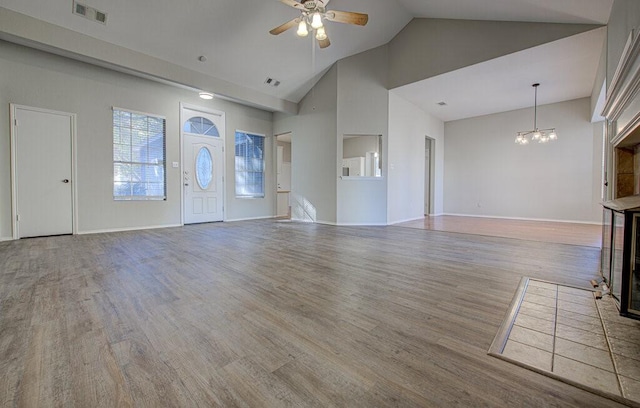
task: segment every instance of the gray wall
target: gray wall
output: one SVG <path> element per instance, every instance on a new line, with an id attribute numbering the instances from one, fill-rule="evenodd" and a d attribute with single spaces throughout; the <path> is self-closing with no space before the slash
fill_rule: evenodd
<path id="1" fill-rule="evenodd" d="M 361 134 L 382 135 L 383 150 L 382 155 L 383 177 L 374 179 L 341 179 L 341 161 L 334 171 L 334 176 L 338 176 L 337 183 L 337 223 L 343 225 L 366 224 L 371 225 L 387 223 L 387 168 L 386 151 L 388 127 L 388 92 L 387 88 L 388 66 L 388 46 L 383 46 L 342 60 L 337 63 L 338 76 L 337 113 L 337 140 L 336 147 L 337 157 L 343 158 L 342 134 Z"/>
<path id="2" fill-rule="evenodd" d="M 607 75 L 607 84 L 610 84 L 630 33 L 632 29 L 640 28 L 640 1 L 636 0 L 615 0 L 612 9 L 608 26 Z"/>
<path id="3" fill-rule="evenodd" d="M 445 144 L 444 209 L 446 213 L 455 214 L 587 222 L 599 223 L 601 216 L 600 202 L 602 150 L 602 124 L 590 124 L 590 102 L 589 97 L 577 100 L 538 107 L 538 123 L 541 128 L 556 126 L 559 140 L 546 144 L 533 144 L 521 146 L 514 143 L 516 132 L 529 129 L 533 113 L 532 108 L 445 123 Z"/>
<path id="4" fill-rule="evenodd" d="M 11 236 L 11 200 L 9 155 L 10 149 L 9 103 L 68 112 L 77 114 L 77 147 L 78 231 L 82 232 L 173 225 L 180 224 L 180 194 L 182 186 L 179 169 L 167 168 L 167 200 L 150 202 L 115 202 L 112 197 L 112 106 L 162 115 L 167 119 L 167 162 L 180 161 L 179 130 L 179 103 L 183 102 L 226 112 L 226 219 L 265 217 L 275 214 L 274 180 L 272 172 L 272 113 L 220 100 L 203 101 L 193 92 L 176 88 L 16 45 L 0 41 L 0 105 L 6 107 L 0 110 L 0 237 L 7 238 Z M 234 195 L 234 129 L 240 129 L 268 135 L 266 197 L 254 200 L 235 200 Z"/>
<path id="5" fill-rule="evenodd" d="M 389 67 L 390 71 L 389 80 L 390 89 L 428 78 L 525 49 L 594 29 L 596 25 L 560 24 L 513 22 L 457 20 L 417 18 L 411 21 L 389 44 Z"/>
<path id="6" fill-rule="evenodd" d="M 336 170 L 337 165 L 336 144 L 336 132 L 337 68 L 335 64 L 302 100 L 299 105 L 299 113 L 295 116 L 275 113 L 273 126 L 275 134 L 292 132 L 292 158 L 291 203 L 293 219 L 334 224 L 336 220 Z"/>
<path id="7" fill-rule="evenodd" d="M 442 214 L 443 210 L 444 167 L 445 147 L 445 127 L 444 122 L 426 113 L 415 105 L 401 98 L 391 91 L 389 95 L 389 133 L 388 156 L 389 167 L 388 176 L 388 223 L 392 224 L 415 219 L 422 218 L 424 214 L 425 182 L 424 178 L 425 170 L 425 135 L 434 140 L 431 147 L 436 153 L 431 167 L 434 174 L 434 182 L 431 186 L 432 214 L 437 215 Z"/>

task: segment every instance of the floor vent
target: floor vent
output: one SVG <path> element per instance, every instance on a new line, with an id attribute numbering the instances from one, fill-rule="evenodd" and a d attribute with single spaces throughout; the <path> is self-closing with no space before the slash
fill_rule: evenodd
<path id="1" fill-rule="evenodd" d="M 107 17 L 107 13 L 100 11 L 81 3 L 74 1 L 73 6 L 73 14 L 75 14 L 96 22 L 106 25 Z"/>

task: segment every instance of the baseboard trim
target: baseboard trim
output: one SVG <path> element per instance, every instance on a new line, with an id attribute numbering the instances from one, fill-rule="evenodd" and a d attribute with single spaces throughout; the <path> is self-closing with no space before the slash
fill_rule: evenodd
<path id="1" fill-rule="evenodd" d="M 7 241 L 11 241 L 15 239 L 12 237 L 0 237 L 0 242 Z"/>
<path id="2" fill-rule="evenodd" d="M 395 225 L 401 223 L 425 219 L 425 216 L 421 216 L 421 217 L 412 218 L 400 220 L 394 221 L 389 222 L 388 225 Z"/>
<path id="3" fill-rule="evenodd" d="M 258 217 L 249 217 L 245 218 L 229 219 L 225 220 L 225 222 L 236 222 L 243 221 L 260 220 L 277 218 L 277 216 L 260 216 Z"/>
<path id="4" fill-rule="evenodd" d="M 78 231 L 76 235 L 83 235 L 105 233 L 119 232 L 134 231 L 145 230 L 178 227 L 183 226 L 180 224 L 169 224 L 165 225 L 156 225 L 152 226 L 132 227 L 116 228 L 108 229 L 92 230 L 84 231 Z"/>
<path id="5" fill-rule="evenodd" d="M 337 223 L 334 225 L 339 226 L 386 226 L 389 224 L 385 223 Z"/>
<path id="6" fill-rule="evenodd" d="M 567 220 L 553 219 L 535 218 L 515 217 L 493 216 L 482 215 L 468 214 L 448 213 L 444 213 L 440 215 L 446 216 L 450 216 L 482 218 L 501 219 L 510 220 L 533 221 L 549 222 L 566 223 L 580 224 L 597 225 L 601 225 L 601 222 L 589 221 Z"/>

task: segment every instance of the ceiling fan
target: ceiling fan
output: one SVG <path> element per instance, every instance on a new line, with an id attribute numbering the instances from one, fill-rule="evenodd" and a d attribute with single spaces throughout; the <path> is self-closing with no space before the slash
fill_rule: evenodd
<path id="1" fill-rule="evenodd" d="M 298 26 L 297 35 L 303 37 L 307 36 L 309 32 L 309 25 L 315 32 L 315 37 L 319 44 L 320 48 L 326 48 L 331 44 L 325 30 L 322 20 L 325 19 L 329 21 L 363 26 L 368 23 L 368 14 L 334 10 L 325 10 L 330 0 L 279 0 L 283 3 L 301 11 L 301 16 L 293 19 L 269 31 L 273 35 L 277 35 L 295 26 Z"/>

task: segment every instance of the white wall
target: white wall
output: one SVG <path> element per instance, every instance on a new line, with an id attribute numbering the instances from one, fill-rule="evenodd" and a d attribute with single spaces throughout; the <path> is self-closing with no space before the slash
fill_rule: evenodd
<path id="1" fill-rule="evenodd" d="M 388 126 L 388 93 L 387 89 L 388 65 L 388 46 L 382 46 L 342 60 L 337 63 L 338 76 L 337 89 L 337 136 L 336 151 L 337 157 L 343 158 L 342 135 L 357 134 L 382 135 L 383 150 L 382 155 L 383 165 L 382 178 L 368 179 L 342 179 L 341 160 L 333 172 L 337 180 L 337 223 L 341 225 L 387 225 L 387 171 L 386 150 Z"/>
<path id="2" fill-rule="evenodd" d="M 337 67 L 334 65 L 302 100 L 299 106 L 299 112 L 296 116 L 277 113 L 274 116 L 274 134 L 292 132 L 292 162 L 291 201 L 292 219 L 332 224 L 336 222 L 336 170 L 337 165 L 336 140 Z"/>
<path id="3" fill-rule="evenodd" d="M 398 96 L 392 90 L 389 94 L 389 140 L 388 153 L 389 161 L 388 184 L 388 223 L 392 224 L 424 217 L 424 189 L 425 159 L 424 155 L 425 143 L 425 135 L 435 140 L 431 148 L 435 150 L 435 169 L 433 190 L 434 200 L 433 214 L 441 214 L 443 210 L 444 160 L 445 154 L 444 133 L 444 122 L 426 113 L 415 105 Z"/>
<path id="4" fill-rule="evenodd" d="M 16 45 L 0 41 L 0 107 L 0 152 L 0 237 L 11 237 L 11 199 L 9 154 L 10 148 L 9 103 L 69 112 L 77 114 L 77 174 L 79 232 L 175 225 L 180 223 L 180 194 L 182 186 L 180 170 L 167 165 L 167 200 L 148 202 L 115 202 L 112 197 L 113 170 L 112 157 L 112 106 L 166 116 L 167 136 L 167 162 L 180 161 L 179 130 L 179 103 L 183 102 L 226 112 L 226 218 L 230 219 L 271 216 L 275 214 L 274 177 L 267 177 L 266 198 L 253 200 L 235 200 L 234 195 L 234 130 L 241 129 L 268 135 L 266 158 L 267 171 L 273 167 L 271 145 L 272 113 L 221 100 L 203 101 L 193 92 L 165 85 Z"/>
<path id="5" fill-rule="evenodd" d="M 538 126 L 542 128 L 556 126 L 559 140 L 546 144 L 532 144 L 521 146 L 514 143 L 516 132 L 529 129 L 532 125 L 533 108 L 525 109 L 445 123 L 446 138 L 444 192 L 444 209 L 446 213 L 455 214 L 587 222 L 599 223 L 601 216 L 599 203 L 602 144 L 601 124 L 590 124 L 590 98 L 576 100 L 538 107 Z"/>

